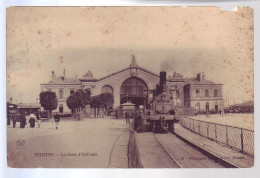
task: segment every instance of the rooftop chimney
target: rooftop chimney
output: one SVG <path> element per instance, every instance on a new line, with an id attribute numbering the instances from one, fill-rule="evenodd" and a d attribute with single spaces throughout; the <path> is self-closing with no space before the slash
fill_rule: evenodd
<path id="1" fill-rule="evenodd" d="M 200 81 L 201 79 L 201 74 L 199 72 L 197 75 L 197 80 Z"/>
<path id="2" fill-rule="evenodd" d="M 202 74 L 202 79 L 205 80 L 205 75 L 203 71 Z"/>
<path id="3" fill-rule="evenodd" d="M 160 92 L 166 92 L 166 73 L 167 72 L 164 71 L 160 72 Z"/>
<path id="4" fill-rule="evenodd" d="M 62 78 L 65 83 L 65 70 L 64 68 L 63 77 Z"/>
<path id="5" fill-rule="evenodd" d="M 56 76 L 55 78 L 55 74 L 53 70 L 52 73 L 52 81 L 55 80 Z"/>

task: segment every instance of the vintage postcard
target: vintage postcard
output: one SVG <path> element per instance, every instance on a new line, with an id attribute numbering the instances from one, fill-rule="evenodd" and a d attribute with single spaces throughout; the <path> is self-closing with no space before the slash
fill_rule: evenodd
<path id="1" fill-rule="evenodd" d="M 222 10 L 218 7 L 9 7 L 6 11 L 6 35 L 7 41 L 6 70 L 7 116 L 6 120 L 7 136 L 7 166 L 14 168 L 250 168 L 254 166 L 254 24 L 253 9 L 249 7 L 238 7 L 229 11 Z"/>

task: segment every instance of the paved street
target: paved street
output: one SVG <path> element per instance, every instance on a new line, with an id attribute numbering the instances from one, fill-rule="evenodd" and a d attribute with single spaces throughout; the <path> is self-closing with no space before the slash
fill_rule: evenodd
<path id="1" fill-rule="evenodd" d="M 118 167 L 128 167 L 127 148 L 128 140 L 129 136 L 128 125 L 126 125 L 124 120 L 108 119 L 85 119 L 82 121 L 65 121 L 61 120 L 58 130 L 55 130 L 55 123 L 49 122 L 42 122 L 41 128 L 29 128 L 29 124 L 27 124 L 25 129 L 19 129 L 19 122 L 16 129 L 8 125 L 7 134 L 8 139 L 7 143 L 8 155 L 8 165 L 11 167 L 45 167 L 52 168 L 59 167 L 82 168 L 95 168 Z"/>

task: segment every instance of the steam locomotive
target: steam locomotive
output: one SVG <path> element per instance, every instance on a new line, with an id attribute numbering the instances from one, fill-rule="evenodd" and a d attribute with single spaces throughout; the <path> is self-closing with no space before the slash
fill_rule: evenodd
<path id="1" fill-rule="evenodd" d="M 151 127 L 153 132 L 164 132 L 173 131 L 174 127 L 174 122 L 178 121 L 178 117 L 176 114 L 174 104 L 169 93 L 169 92 L 166 91 L 166 72 L 160 72 L 160 82 L 157 86 L 154 92 L 153 98 L 151 104 L 150 102 L 150 107 L 151 109 L 146 116 L 146 122 L 150 124 Z"/>

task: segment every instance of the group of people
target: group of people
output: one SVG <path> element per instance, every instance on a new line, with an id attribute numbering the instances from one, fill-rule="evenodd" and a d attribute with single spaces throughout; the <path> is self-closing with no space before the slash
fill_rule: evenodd
<path id="1" fill-rule="evenodd" d="M 35 123 L 37 119 L 38 128 L 40 128 L 41 123 L 41 119 L 39 114 L 37 111 L 35 114 L 33 113 L 30 114 L 29 119 L 30 127 L 33 128 L 35 127 Z M 25 126 L 27 123 L 26 117 L 24 113 L 22 112 L 21 111 L 19 119 L 20 121 L 20 128 L 25 128 Z M 13 123 L 13 128 L 17 127 L 16 126 L 17 118 L 16 116 L 11 116 L 11 119 Z"/>
<path id="2" fill-rule="evenodd" d="M 141 126 L 143 119 L 143 113 L 141 112 L 136 112 L 134 118 L 134 130 L 139 130 Z M 126 124 L 130 124 L 130 119 L 131 117 L 129 112 L 125 112 L 125 114 Z"/>
<path id="3" fill-rule="evenodd" d="M 130 120 L 131 118 L 134 119 L 141 115 L 143 115 L 143 112 L 141 111 L 134 112 L 132 111 L 127 111 L 123 113 L 123 115 L 126 121 L 126 124 L 130 124 Z"/>
<path id="4" fill-rule="evenodd" d="M 37 121 L 37 125 L 39 129 L 41 125 L 41 118 L 39 113 L 37 112 L 35 113 L 31 113 L 29 116 L 29 120 L 30 126 L 31 128 L 35 128 L 35 125 Z M 19 119 L 20 121 L 20 128 L 25 128 L 25 126 L 27 123 L 26 117 L 24 112 L 21 112 L 20 115 Z M 58 124 L 60 120 L 60 114 L 58 113 L 57 112 L 54 116 L 54 118 L 56 129 L 58 129 Z M 17 127 L 16 126 L 17 118 L 15 115 L 12 115 L 10 116 L 13 124 L 13 128 Z"/>

